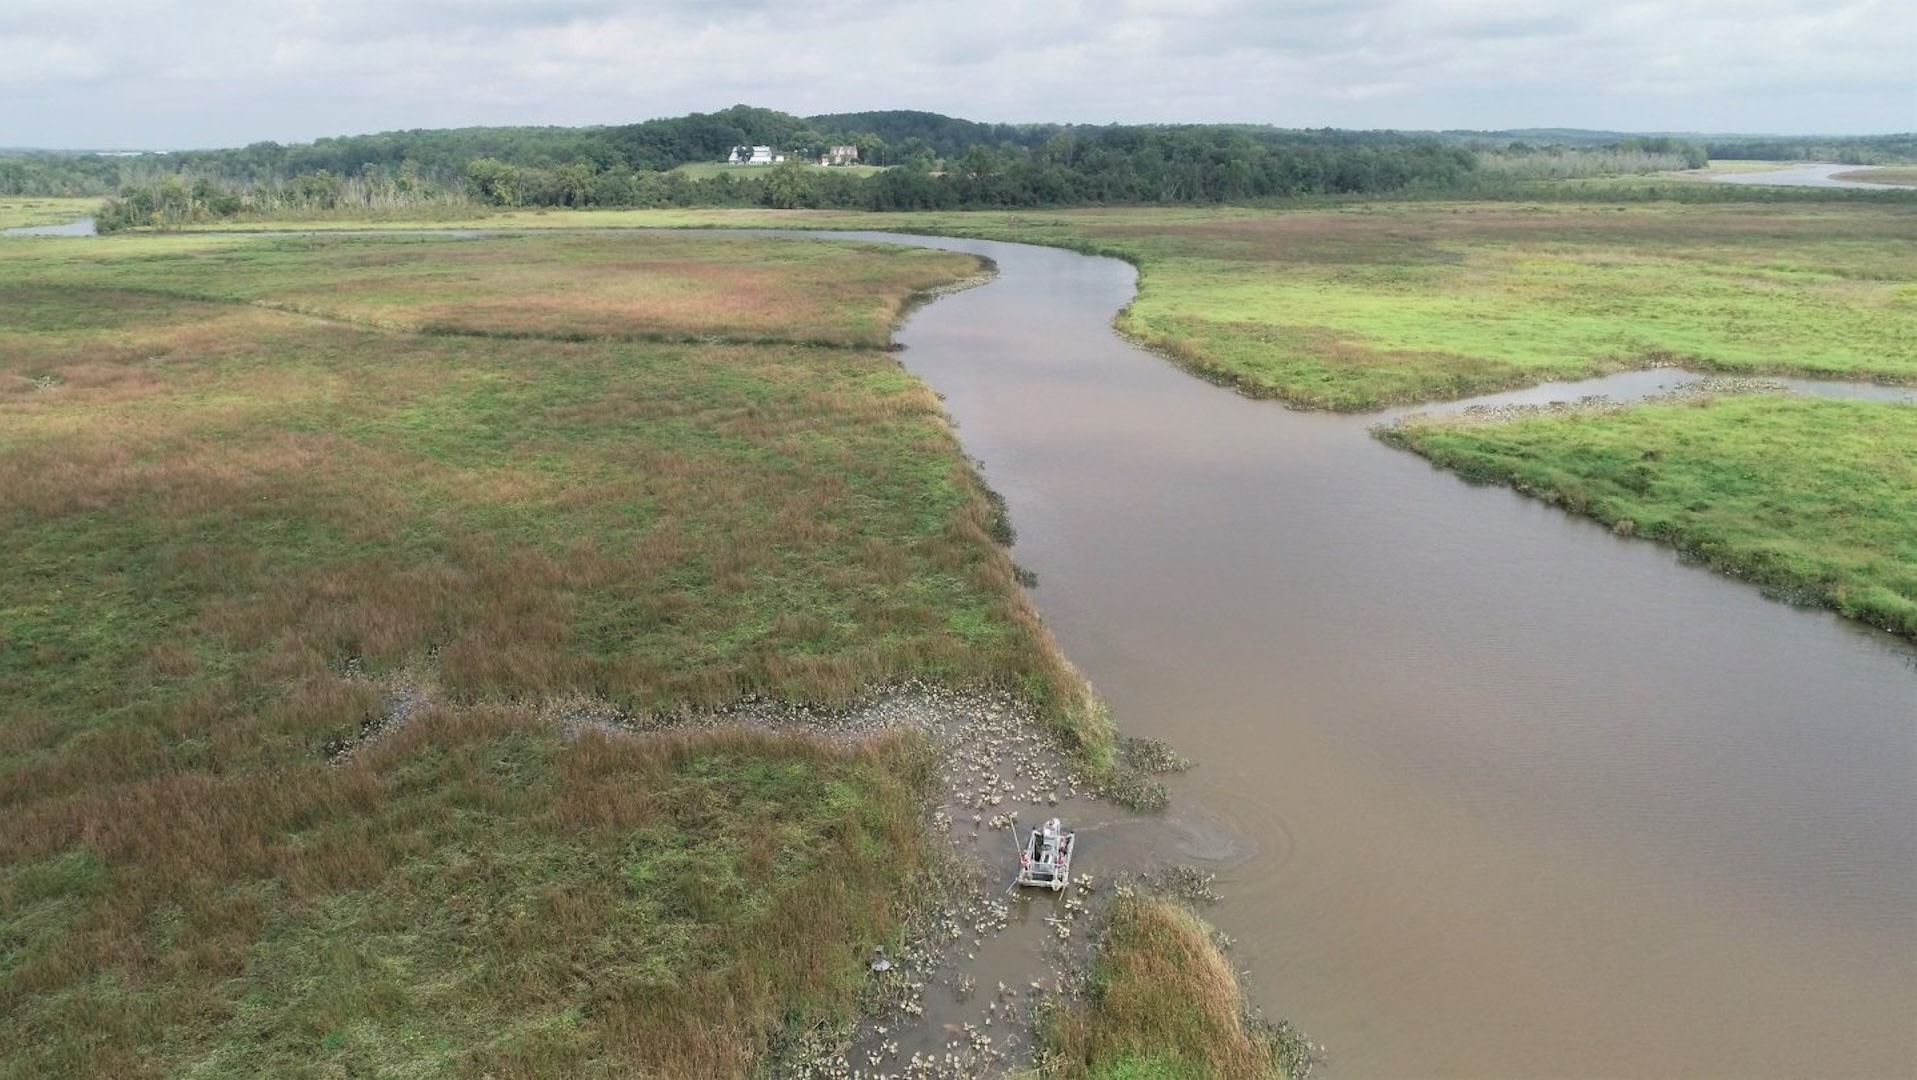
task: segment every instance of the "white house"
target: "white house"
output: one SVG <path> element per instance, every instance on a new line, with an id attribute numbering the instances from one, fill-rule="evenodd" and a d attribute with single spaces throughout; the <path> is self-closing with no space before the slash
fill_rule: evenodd
<path id="1" fill-rule="evenodd" d="M 727 163 L 738 165 L 770 165 L 782 163 L 785 159 L 783 155 L 775 154 L 771 146 L 740 146 L 733 149 Z"/>

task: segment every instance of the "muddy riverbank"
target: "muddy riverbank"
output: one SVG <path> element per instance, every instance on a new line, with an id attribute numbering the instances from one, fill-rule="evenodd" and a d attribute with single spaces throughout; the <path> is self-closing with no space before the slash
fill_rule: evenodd
<path id="1" fill-rule="evenodd" d="M 901 940 L 868 956 L 863 1019 L 851 1030 L 823 1027 L 773 1049 L 770 1075 L 827 1080 L 966 1080 L 1017 1072 L 1034 1064 L 1042 1011 L 1077 999 L 1091 954 L 1094 928 L 1108 901 L 1126 890 L 1161 892 L 1200 906 L 1215 900 L 1209 874 L 1189 868 L 1187 858 L 1206 855 L 1202 828 L 1182 819 L 1129 811 L 1109 799 L 1028 701 L 1001 690 L 965 690 L 911 683 L 881 689 L 852 709 L 832 710 L 762 699 L 744 700 L 725 709 L 634 719 L 597 700 L 555 701 L 543 713 L 549 721 L 576 737 L 588 732 L 641 738 L 665 732 L 742 729 L 854 742 L 897 731 L 922 738 L 937 763 L 938 782 L 927 809 L 927 827 L 948 842 L 931 882 L 900 880 L 918 896 Z M 1072 883 L 1062 891 L 1010 888 L 1018 862 L 1018 837 L 1050 817 L 1061 817 L 1077 837 Z M 1153 776 L 1180 771 L 1190 763 L 1160 744 L 1131 740 L 1121 753 L 1130 768 Z M 1302 1035 L 1283 1023 L 1268 1028 L 1297 1077 L 1309 1072 L 1311 1050 Z"/>

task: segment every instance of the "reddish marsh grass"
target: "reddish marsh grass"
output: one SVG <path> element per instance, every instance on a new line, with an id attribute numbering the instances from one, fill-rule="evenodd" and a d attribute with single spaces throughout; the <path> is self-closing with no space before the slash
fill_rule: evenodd
<path id="1" fill-rule="evenodd" d="M 0 527 L 6 531 L 0 737 L 0 1057 L 9 1076 L 322 1073 L 738 1075 L 778 1031 L 847 1016 L 863 955 L 887 936 L 920 880 L 923 748 L 896 737 L 853 748 L 739 733 L 569 743 L 535 716 L 546 698 L 585 695 L 632 713 L 724 702 L 746 692 L 847 703 L 873 682 L 913 677 L 1012 684 L 1039 696 L 1097 760 L 1109 737 L 1017 587 L 1010 558 L 990 540 L 994 514 L 929 393 L 875 349 L 426 336 L 329 323 L 248 303 L 375 297 L 394 274 L 422 295 L 457 277 L 465 317 L 533 334 L 574 299 L 528 305 L 527 290 L 564 296 L 568 272 L 603 331 L 630 315 L 611 278 L 655 298 L 759 283 L 763 332 L 877 341 L 912 291 L 974 271 L 971 259 L 860 249 L 803 254 L 764 244 L 635 239 L 477 244 L 103 242 L 82 258 L 52 247 L 0 264 L 0 298 L 14 303 L 0 339 Z M 418 678 L 433 690 L 423 713 L 335 765 L 327 753 L 382 717 L 390 690 Z M 707 308 L 651 306 L 647 334 L 701 336 Z M 689 281 L 644 283 L 674 265 Z"/>
<path id="2" fill-rule="evenodd" d="M 892 325 L 914 294 L 977 271 L 977 260 L 951 253 L 722 235 L 627 235 L 503 236 L 482 241 L 395 236 L 374 239 L 324 236 L 272 239 L 128 238 L 99 260 L 41 259 L 9 285 L 40 292 L 86 287 L 227 302 L 236 301 L 395 330 L 575 340 L 716 338 L 742 342 L 819 342 L 880 348 L 888 342 Z M 80 315 L 82 327 L 121 326 L 149 321 L 123 315 L 96 320 Z M 155 260 L 165 262 L 164 276 L 150 272 Z"/>

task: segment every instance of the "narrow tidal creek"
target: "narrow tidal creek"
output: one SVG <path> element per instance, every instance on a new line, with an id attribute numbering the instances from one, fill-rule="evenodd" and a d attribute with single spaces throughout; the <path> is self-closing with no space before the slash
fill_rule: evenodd
<path id="1" fill-rule="evenodd" d="M 905 365 L 936 389 L 1018 526 L 1017 560 L 1038 574 L 1037 603 L 1066 651 L 1088 674 L 1128 734 L 1165 738 L 1199 764 L 1174 782 L 1170 818 L 1148 829 L 1098 831 L 1081 848 L 1083 873 L 1170 858 L 1217 870 L 1224 902 L 1207 914 L 1234 938 L 1258 1004 L 1330 1047 L 1325 1076 L 1902 1076 L 1917 1070 L 1917 649 L 1824 612 L 1789 608 L 1673 555 L 1503 489 L 1473 487 L 1367 437 L 1373 418 L 1302 414 L 1205 384 L 1120 340 L 1109 323 L 1135 290 L 1130 266 L 1062 251 L 984 241 L 836 234 L 973 252 L 998 261 L 999 279 L 921 309 L 899 334 Z M 1649 392 L 1685 376 L 1653 371 L 1550 394 Z"/>

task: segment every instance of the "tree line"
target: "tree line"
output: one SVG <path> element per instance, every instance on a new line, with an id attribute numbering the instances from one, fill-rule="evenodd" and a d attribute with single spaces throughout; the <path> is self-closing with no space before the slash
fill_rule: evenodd
<path id="1" fill-rule="evenodd" d="M 168 227 L 233 217 L 394 209 L 467 200 L 484 206 L 518 208 L 749 206 L 890 211 L 1034 207 L 1095 204 L 1213 203 L 1323 194 L 1360 194 L 1454 187 L 1478 168 L 1477 155 L 1463 148 L 1420 139 L 1278 138 L 1238 128 L 1194 127 L 1063 130 L 1036 146 L 975 144 L 954 158 L 916 159 L 873 173 L 817 168 L 801 161 L 705 176 L 580 159 L 562 163 L 521 163 L 489 155 L 468 161 L 456 181 L 437 176 L 407 161 L 396 168 L 367 164 L 348 177 L 327 169 L 263 181 L 237 182 L 214 174 L 176 175 L 123 189 L 96 218 L 102 230 L 149 226 Z"/>
<path id="2" fill-rule="evenodd" d="M 891 210 L 1034 207 L 1095 204 L 1216 203 L 1306 196 L 1462 191 L 1514 180 L 1620 175 L 1704 165 L 1708 148 L 1690 139 L 1633 136 L 1569 146 L 1529 136 L 1495 143 L 1488 134 L 1280 129 L 1254 125 L 991 125 L 913 110 L 803 116 L 742 105 L 719 111 L 618 126 L 475 128 L 387 132 L 288 145 L 266 142 L 240 148 L 124 157 L 43 153 L 0 156 L 0 194 L 114 196 L 99 220 L 103 228 L 181 225 L 231 217 L 414 212 L 423 206 L 572 207 L 751 206 Z M 693 176 L 680 166 L 720 161 L 741 145 L 772 145 L 789 157 L 786 165 Z M 862 163 L 886 167 L 871 175 L 804 164 L 830 146 L 858 146 Z M 1917 138 L 1895 136 L 1848 140 L 1881 153 L 1917 152 Z"/>
<path id="3" fill-rule="evenodd" d="M 689 163 L 722 161 L 735 145 L 772 145 L 793 158 L 815 158 L 830 146 L 857 145 L 862 164 L 916 167 L 937 176 L 977 148 L 1045 164 L 1057 160 L 1056 146 L 1101 148 L 1121 154 L 1135 148 L 1149 156 L 1162 143 L 1239 141 L 1223 152 L 1259 172 L 1258 158 L 1282 151 L 1320 173 L 1330 148 L 1368 147 L 1374 160 L 1405 155 L 1408 147 L 1438 144 L 1467 147 L 1481 154 L 1502 154 L 1506 143 L 1536 151 L 1556 151 L 1562 165 L 1584 150 L 1659 157 L 1680 155 L 1695 166 L 1707 155 L 1718 158 L 1824 159 L 1860 164 L 1917 161 L 1917 135 L 1691 139 L 1568 131 L 1421 134 L 1279 129 L 1249 125 L 1160 127 L 982 123 L 918 111 L 896 110 L 801 117 L 770 109 L 741 105 L 714 112 L 601 127 L 496 127 L 399 131 L 321 139 L 305 144 L 255 143 L 244 147 L 120 157 L 48 153 L 0 153 L 0 195 L 109 195 L 131 187 L 149 187 L 168 175 L 212 181 L 236 189 L 268 187 L 321 171 L 340 178 L 405 174 L 447 190 L 467 184 L 473 161 L 496 161 L 523 171 L 526 191 L 565 187 L 583 169 L 594 175 L 612 203 L 623 203 L 624 175 L 665 172 Z M 1251 182 L 1237 164 L 1227 179 L 1185 185 L 1204 190 L 1287 186 L 1275 180 Z M 1148 180 L 1088 183 L 1091 189 L 1153 187 Z M 1424 162 L 1445 171 L 1451 167 L 1427 151 Z M 1142 171 L 1164 171 L 1147 160 Z M 1056 176 L 1037 185 L 1055 189 Z"/>
<path id="4" fill-rule="evenodd" d="M 1713 159 L 1748 160 L 1811 161 L 1858 165 L 1884 165 L 1917 162 L 1917 132 L 1870 136 L 1816 136 L 1794 137 L 1785 136 L 1711 139 L 1706 143 L 1706 150 Z"/>

